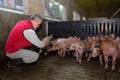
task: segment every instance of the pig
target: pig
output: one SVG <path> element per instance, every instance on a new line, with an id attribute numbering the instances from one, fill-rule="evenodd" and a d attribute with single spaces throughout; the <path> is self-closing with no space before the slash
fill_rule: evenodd
<path id="1" fill-rule="evenodd" d="M 58 54 L 61 56 L 64 56 L 66 52 L 67 48 L 67 45 L 65 43 L 66 39 L 64 38 L 60 39 L 59 39 L 53 44 L 52 48 L 50 48 L 49 47 L 48 52 L 53 51 L 54 51 L 58 50 Z M 62 53 L 63 53 L 63 54 L 62 55 Z"/>
<path id="2" fill-rule="evenodd" d="M 80 38 L 75 37 L 71 37 L 69 38 L 65 41 L 66 47 L 67 50 L 66 50 L 69 54 L 69 51 L 68 50 L 71 44 L 79 42 L 78 43 L 80 42 Z"/>
<path id="3" fill-rule="evenodd" d="M 119 56 L 118 60 L 120 61 L 120 37 L 118 37 L 113 41 L 118 45 L 119 49 Z M 120 68 L 118 71 L 120 72 Z"/>
<path id="4" fill-rule="evenodd" d="M 58 50 L 58 54 L 63 57 L 65 56 L 67 50 L 70 46 L 72 43 L 79 42 L 81 40 L 79 38 L 75 37 L 68 37 L 70 38 L 65 39 L 67 38 L 58 39 L 54 44 L 51 49 L 50 47 L 48 51 L 50 51 L 48 52 Z"/>
<path id="5" fill-rule="evenodd" d="M 102 60 L 103 60 L 102 53 L 101 45 L 101 41 L 99 37 L 96 38 L 96 39 L 92 44 L 91 51 L 92 52 L 91 55 L 90 59 L 91 57 L 94 58 L 99 57 L 99 61 L 101 65 L 103 65 Z"/>
<path id="6" fill-rule="evenodd" d="M 85 52 L 87 60 L 88 61 L 90 61 L 91 55 L 91 50 L 90 50 L 93 42 L 95 39 L 95 37 L 86 37 L 88 38 L 84 40 L 85 48 Z"/>
<path id="7" fill-rule="evenodd" d="M 70 51 L 74 51 L 76 52 L 72 54 L 76 57 L 76 61 L 78 61 L 81 65 L 82 60 L 81 62 L 84 50 L 84 45 L 81 41 L 81 43 L 75 43 L 71 44 L 70 48 L 69 49 Z"/>
<path id="8" fill-rule="evenodd" d="M 115 70 L 116 59 L 119 58 L 119 47 L 114 41 L 107 38 L 103 38 L 101 44 L 101 48 L 103 53 L 103 57 L 105 62 L 105 71 L 108 67 L 108 57 L 111 56 L 112 58 L 112 65 L 111 69 L 114 70 Z"/>
<path id="9" fill-rule="evenodd" d="M 117 38 L 113 40 L 118 46 L 119 48 L 119 54 L 120 52 L 120 37 L 117 37 Z"/>

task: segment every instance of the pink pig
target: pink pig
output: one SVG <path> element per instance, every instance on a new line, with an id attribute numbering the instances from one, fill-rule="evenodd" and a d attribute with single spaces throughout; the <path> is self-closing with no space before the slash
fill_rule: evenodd
<path id="1" fill-rule="evenodd" d="M 76 61 L 78 61 L 81 65 L 81 62 L 84 50 L 84 44 L 80 43 L 75 43 L 71 44 L 71 45 L 69 49 L 70 51 L 74 51 L 76 52 L 72 54 L 76 57 Z"/>
<path id="2" fill-rule="evenodd" d="M 111 69 L 114 70 L 115 70 L 115 67 L 117 58 L 119 58 L 119 47 L 114 40 L 110 40 L 107 38 L 103 38 L 101 45 L 101 48 L 103 52 L 103 55 L 105 63 L 105 69 L 109 68 L 108 67 L 108 57 L 111 56 L 112 58 L 112 65 Z"/>
<path id="3" fill-rule="evenodd" d="M 52 47 L 53 48 L 51 48 L 47 51 L 53 51 L 58 50 L 58 54 L 63 57 L 64 57 L 67 51 L 67 50 L 70 46 L 72 44 L 80 41 L 80 39 L 76 37 L 70 37 L 66 39 L 65 38 L 59 39 L 56 41 Z"/>

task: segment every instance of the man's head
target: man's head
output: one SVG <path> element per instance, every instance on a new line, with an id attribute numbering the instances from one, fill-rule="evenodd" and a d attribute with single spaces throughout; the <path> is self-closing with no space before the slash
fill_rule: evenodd
<path id="1" fill-rule="evenodd" d="M 39 15 L 32 15 L 30 18 L 31 21 L 33 25 L 34 29 L 37 29 L 40 25 L 42 22 L 42 17 Z"/>

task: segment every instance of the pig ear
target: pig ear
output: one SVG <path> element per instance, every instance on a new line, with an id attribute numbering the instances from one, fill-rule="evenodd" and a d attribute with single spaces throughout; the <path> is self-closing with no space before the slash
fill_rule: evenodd
<path id="1" fill-rule="evenodd" d="M 77 36 L 73 37 L 76 38 L 77 38 Z"/>
<path id="2" fill-rule="evenodd" d="M 95 36 L 91 39 L 95 40 Z"/>
<path id="3" fill-rule="evenodd" d="M 53 37 L 53 34 L 51 34 L 50 37 Z"/>
<path id="4" fill-rule="evenodd" d="M 80 38 L 77 38 L 77 40 L 80 40 Z"/>
<path id="5" fill-rule="evenodd" d="M 118 37 L 114 40 L 119 41 L 120 41 L 120 38 Z"/>
<path id="6" fill-rule="evenodd" d="M 86 38 L 89 40 L 92 38 L 88 37 Z"/>
<path id="7" fill-rule="evenodd" d="M 113 34 L 110 35 L 111 38 L 115 38 L 115 35 Z"/>

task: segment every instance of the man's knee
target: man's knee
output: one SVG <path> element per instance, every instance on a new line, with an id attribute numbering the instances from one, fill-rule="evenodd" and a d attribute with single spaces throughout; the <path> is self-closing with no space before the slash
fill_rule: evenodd
<path id="1" fill-rule="evenodd" d="M 32 58 L 33 62 L 37 61 L 39 57 L 39 54 L 37 53 L 32 57 L 33 59 Z"/>
<path id="2" fill-rule="evenodd" d="M 27 57 L 23 58 L 23 61 L 26 63 L 32 63 L 37 61 L 39 57 L 39 55 L 40 54 L 36 53 L 32 55 Z"/>

